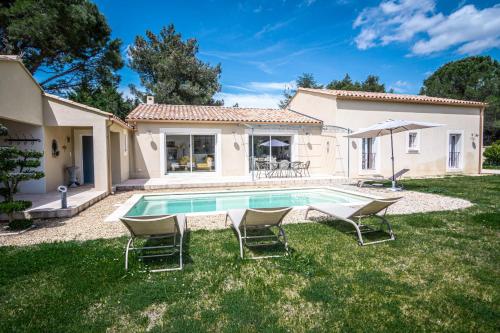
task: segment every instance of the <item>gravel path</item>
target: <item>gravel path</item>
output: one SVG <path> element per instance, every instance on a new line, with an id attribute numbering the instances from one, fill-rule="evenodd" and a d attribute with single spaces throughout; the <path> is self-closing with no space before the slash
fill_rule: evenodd
<path id="1" fill-rule="evenodd" d="M 36 221 L 36 227 L 20 235 L 6 236 L 0 236 L 0 246 L 13 245 L 21 246 L 46 242 L 77 240 L 85 240 L 103 238 L 112 238 L 128 234 L 127 229 L 118 222 L 104 222 L 104 219 L 122 204 L 132 195 L 136 193 L 169 192 L 165 190 L 157 191 L 139 191 L 121 192 L 111 195 L 74 217 Z M 388 214 L 407 214 L 421 212 L 451 210 L 467 208 L 472 205 L 469 201 L 433 194 L 406 191 L 395 193 L 385 189 L 375 188 L 357 188 L 353 186 L 346 185 L 340 187 L 352 191 L 357 191 L 382 197 L 403 196 L 401 200 L 389 208 Z M 204 229 L 219 229 L 224 228 L 224 215 L 216 215 L 188 217 L 188 225 L 191 230 Z M 284 224 L 306 222 L 303 218 L 304 211 L 294 210 L 286 217 Z M 188 189 L 184 192 L 198 191 L 201 189 Z M 314 212 L 309 216 L 314 217 Z"/>

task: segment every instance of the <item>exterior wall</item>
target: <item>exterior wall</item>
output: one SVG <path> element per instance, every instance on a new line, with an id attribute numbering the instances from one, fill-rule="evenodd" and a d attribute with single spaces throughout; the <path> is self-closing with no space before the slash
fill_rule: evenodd
<path id="1" fill-rule="evenodd" d="M 79 107 L 72 104 L 48 97 L 44 97 L 43 102 L 43 109 L 44 121 L 46 126 L 60 126 L 83 127 L 92 127 L 94 159 L 94 187 L 98 190 L 108 191 L 110 183 L 108 168 L 108 152 L 109 148 L 108 121 L 106 114 L 95 113 Z"/>
<path id="2" fill-rule="evenodd" d="M 38 125 L 43 125 L 42 106 L 42 94 L 40 88 L 18 62 L 10 61 L 0 61 L 0 71 L 1 75 L 0 84 L 0 117 L 22 122 Z"/>
<path id="3" fill-rule="evenodd" d="M 25 137 L 30 138 L 40 139 L 40 142 L 28 143 L 11 143 L 5 140 L 9 137 L 0 137 L 0 145 L 8 145 L 12 144 L 16 147 L 22 150 L 29 150 L 44 151 L 44 155 L 41 160 L 41 165 L 38 169 L 45 172 L 46 176 L 38 180 L 31 180 L 20 183 L 18 189 L 20 193 L 44 193 L 46 190 L 47 173 L 51 173 L 45 167 L 45 161 L 47 158 L 47 154 L 44 150 L 44 130 L 42 126 L 37 126 L 25 123 L 8 120 L 0 118 L 0 123 L 7 127 L 10 136 L 14 138 L 21 138 Z"/>
<path id="4" fill-rule="evenodd" d="M 130 178 L 130 152 L 129 154 L 130 146 L 130 135 L 128 130 L 114 123 L 110 128 L 110 135 L 115 138 L 111 142 L 111 167 L 113 184 L 117 183 L 121 183 Z"/>
<path id="5" fill-rule="evenodd" d="M 165 135 L 170 132 L 174 134 L 181 130 L 191 129 L 194 135 L 197 131 L 208 131 L 212 133 L 216 132 L 220 142 L 220 150 L 216 164 L 220 169 L 212 173 L 192 172 L 188 177 L 227 176 L 244 176 L 249 175 L 249 156 L 251 148 L 249 144 L 249 138 L 252 130 L 243 125 L 233 124 L 172 123 L 138 122 L 134 133 L 133 158 L 131 174 L 131 178 L 155 178 L 168 176 L 164 174 L 165 170 L 160 161 L 165 157 L 161 150 L 165 148 Z M 302 161 L 311 160 L 311 173 L 322 173 L 333 172 L 334 149 L 328 149 L 332 138 L 322 136 L 320 128 L 311 126 L 305 127 L 296 126 L 291 129 L 276 129 L 270 128 L 254 130 L 254 135 L 291 135 L 296 142 L 295 153 L 292 148 L 292 159 Z"/>
<path id="6" fill-rule="evenodd" d="M 336 115 L 335 111 L 336 109 L 335 98 L 336 97 L 319 93 L 306 92 L 298 92 L 292 99 L 287 107 L 289 109 L 323 121 L 323 125 L 336 125 Z"/>
<path id="7" fill-rule="evenodd" d="M 44 130 L 45 134 L 44 145 L 46 178 L 46 191 L 55 191 L 59 185 L 67 185 L 68 179 L 66 167 L 73 165 L 73 140 L 71 127 L 45 127 Z M 58 145 L 59 154 L 58 156 L 52 155 L 52 141 L 55 139 Z"/>
<path id="8" fill-rule="evenodd" d="M 214 174 L 224 176 L 240 176 L 245 174 L 245 157 L 248 152 L 248 141 L 246 140 L 245 127 L 232 124 L 211 124 L 189 123 L 162 123 L 138 122 L 137 129 L 134 133 L 133 168 L 130 173 L 133 178 L 156 178 L 165 176 L 161 161 L 163 154 L 161 150 L 164 146 L 165 135 L 169 130 L 176 131 L 189 128 L 202 130 L 207 129 L 215 131 L 221 131 L 219 135 L 221 148 L 220 155 L 215 157 L 220 159 L 220 169 L 213 173 L 192 173 L 193 176 L 199 174 L 204 177 Z M 196 130 L 192 133 L 196 134 Z"/>
<path id="9" fill-rule="evenodd" d="M 407 152 L 407 132 L 394 134 L 394 145 L 395 167 L 396 172 L 404 168 L 411 169 L 406 176 L 423 176 L 442 175 L 451 172 L 447 170 L 448 144 L 448 136 L 450 131 L 457 131 L 462 132 L 463 146 L 462 150 L 463 158 L 462 170 L 457 170 L 458 173 L 475 174 L 479 172 L 480 109 L 468 107 L 397 103 L 387 103 L 367 101 L 337 100 L 337 125 L 349 128 L 355 131 L 360 129 L 388 119 L 396 119 L 422 121 L 443 124 L 444 126 L 435 128 L 423 129 L 419 131 L 420 139 L 420 148 L 419 153 Z M 379 137 L 380 142 L 377 150 L 379 166 L 375 171 L 368 171 L 369 174 L 377 173 L 388 177 L 392 173 L 391 166 L 390 136 Z M 351 176 L 355 177 L 362 174 L 360 161 L 361 139 L 351 139 L 350 152 Z M 346 145 L 342 145 L 342 154 L 346 156 Z"/>
<path id="10" fill-rule="evenodd" d="M 74 165 L 78 167 L 76 171 L 77 175 L 77 179 L 82 185 L 84 181 L 83 166 L 83 161 L 82 140 L 82 136 L 92 136 L 92 128 L 73 128 L 73 138 L 74 161 Z"/>

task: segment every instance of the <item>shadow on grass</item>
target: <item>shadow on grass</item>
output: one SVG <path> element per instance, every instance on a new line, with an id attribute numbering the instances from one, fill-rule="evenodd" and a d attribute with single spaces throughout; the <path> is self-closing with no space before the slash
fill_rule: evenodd
<path id="1" fill-rule="evenodd" d="M 154 249 L 152 250 L 146 250 L 134 251 L 129 254 L 129 267 L 133 269 L 139 266 L 143 266 L 139 268 L 146 270 L 169 268 L 174 268 L 179 266 L 179 253 L 177 250 L 171 255 L 160 257 L 152 257 L 140 258 L 140 255 L 152 255 L 165 253 L 166 251 L 170 251 L 170 249 Z M 191 236 L 191 232 L 187 231 L 184 235 L 183 244 L 183 265 L 192 264 L 193 260 L 189 253 Z M 137 245 L 138 247 L 147 246 L 145 247 L 164 246 L 172 246 L 174 243 L 172 238 L 167 238 L 163 239 L 148 239 Z M 177 246 L 180 240 L 178 237 L 176 241 Z M 137 266 L 137 261 L 141 262 L 141 264 Z"/>
<path id="2" fill-rule="evenodd" d="M 254 257 L 271 256 L 283 256 L 287 254 L 283 238 L 278 239 L 276 233 L 270 228 L 260 228 L 258 229 L 247 229 L 247 237 L 261 237 L 263 238 L 249 239 L 243 242 L 245 259 L 250 259 Z M 238 237 L 234 228 L 231 228 L 234 234 L 235 240 L 238 245 L 238 252 L 239 250 Z M 292 254 L 293 250 L 288 243 L 288 252 Z M 242 235 L 243 237 L 243 230 Z"/>
<path id="3" fill-rule="evenodd" d="M 390 238 L 390 234 L 386 231 L 382 229 L 378 219 L 367 218 L 363 220 L 363 224 L 360 229 L 364 242 L 368 242 L 384 240 Z M 322 218 L 310 218 L 311 220 L 330 227 L 342 233 L 350 236 L 356 241 L 358 241 L 357 233 L 353 225 L 341 220 L 337 220 L 329 218 L 328 219 Z"/>

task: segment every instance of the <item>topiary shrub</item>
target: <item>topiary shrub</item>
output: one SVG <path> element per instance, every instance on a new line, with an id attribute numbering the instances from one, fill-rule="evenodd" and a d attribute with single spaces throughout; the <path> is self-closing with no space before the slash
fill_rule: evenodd
<path id="1" fill-rule="evenodd" d="M 36 170 L 41 164 L 40 160 L 43 155 L 42 152 L 31 150 L 21 150 L 16 147 L 10 146 L 0 146 L 0 196 L 3 197 L 3 202 L 0 202 L 0 213 L 7 214 L 10 224 L 14 221 L 14 213 L 23 211 L 30 207 L 32 203 L 29 201 L 15 200 L 14 197 L 18 190 L 18 185 L 24 181 L 39 179 L 44 177 L 44 173 L 40 171 Z M 7 131 L 4 127 L 0 125 L 0 135 L 3 136 L 7 135 Z"/>
<path id="2" fill-rule="evenodd" d="M 499 166 L 500 164 L 500 140 L 499 140 L 495 142 L 491 145 L 492 146 L 487 147 L 484 152 L 483 155 L 486 159 L 484 164 Z"/>
<path id="3" fill-rule="evenodd" d="M 9 230 L 14 231 L 23 230 L 28 228 L 33 225 L 33 224 L 32 220 L 28 219 L 16 219 L 18 220 L 13 220 L 13 221 L 9 223 L 8 228 L 9 226 Z"/>

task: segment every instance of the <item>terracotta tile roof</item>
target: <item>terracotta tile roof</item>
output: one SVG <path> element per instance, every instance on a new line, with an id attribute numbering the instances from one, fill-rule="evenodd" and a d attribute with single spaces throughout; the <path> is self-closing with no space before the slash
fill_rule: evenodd
<path id="1" fill-rule="evenodd" d="M 305 91 L 331 95 L 341 99 L 371 100 L 375 100 L 388 102 L 409 103 L 429 104 L 448 105 L 455 105 L 477 107 L 484 107 L 488 105 L 486 103 L 445 98 L 433 97 L 422 95 L 399 94 L 389 93 L 381 93 L 357 91 L 337 90 L 320 89 L 302 88 L 298 88 L 298 91 Z"/>
<path id="2" fill-rule="evenodd" d="M 174 121 L 203 122 L 260 123 L 306 124 L 321 124 L 321 121 L 314 119 L 293 111 L 280 109 L 243 108 L 233 107 L 210 106 L 196 105 L 178 105 L 156 104 L 139 104 L 127 117 L 126 121 Z"/>

